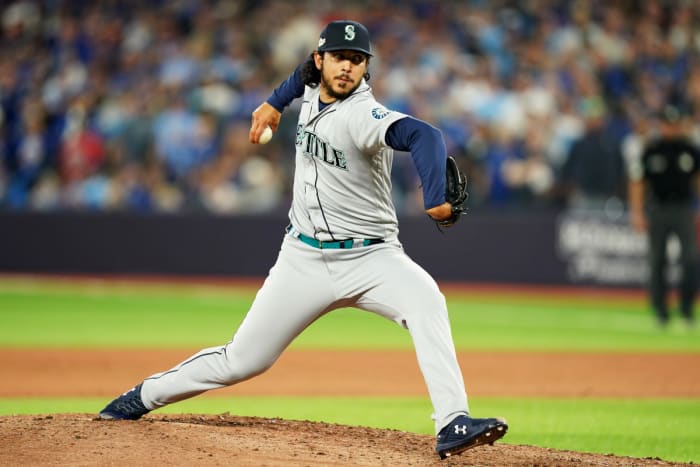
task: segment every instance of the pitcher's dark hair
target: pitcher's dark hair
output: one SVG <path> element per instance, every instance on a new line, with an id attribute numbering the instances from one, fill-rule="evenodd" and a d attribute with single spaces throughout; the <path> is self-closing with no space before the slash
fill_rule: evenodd
<path id="1" fill-rule="evenodd" d="M 312 52 L 303 64 L 301 70 L 303 82 L 304 84 L 313 88 L 317 87 L 320 83 L 321 79 L 321 75 L 320 70 L 316 69 L 314 58 L 314 52 Z M 370 73 L 367 71 L 363 77 L 365 81 L 369 81 L 370 77 Z M 367 63 L 369 66 L 369 57 L 367 57 Z M 324 52 L 318 52 L 321 54 Z"/>
<path id="2" fill-rule="evenodd" d="M 313 88 L 317 87 L 320 83 L 321 79 L 321 75 L 320 70 L 316 69 L 314 58 L 314 52 L 312 52 L 303 64 L 301 69 L 302 77 L 304 84 Z"/>

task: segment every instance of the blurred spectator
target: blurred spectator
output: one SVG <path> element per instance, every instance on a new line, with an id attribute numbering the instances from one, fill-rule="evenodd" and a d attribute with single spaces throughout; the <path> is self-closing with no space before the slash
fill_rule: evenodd
<path id="1" fill-rule="evenodd" d="M 251 152 L 251 146 L 248 141 L 249 126 L 246 121 L 233 125 L 227 130 L 221 153 L 201 171 L 199 183 L 201 200 L 203 204 L 209 211 L 220 214 L 231 213 L 255 213 L 273 210 L 281 202 L 282 192 L 282 175 L 279 169 L 264 157 Z"/>
<path id="2" fill-rule="evenodd" d="M 44 133 L 44 123 L 45 115 L 41 107 L 36 100 L 27 100 L 22 110 L 20 136 L 17 142 L 15 159 L 9 182 L 7 197 L 7 203 L 12 208 L 27 208 L 30 193 L 41 175 L 42 170 L 47 158 L 47 154 Z"/>
<path id="3" fill-rule="evenodd" d="M 621 143 L 605 127 L 605 105 L 597 95 L 581 101 L 581 111 L 584 115 L 586 128 L 582 137 L 573 143 L 562 169 L 560 182 L 569 206 L 575 209 L 602 211 L 611 207 L 621 205 L 621 201 L 624 197 L 625 182 Z"/>
<path id="4" fill-rule="evenodd" d="M 90 128 L 87 122 L 87 103 L 84 98 L 77 98 L 69 108 L 66 115 L 66 127 L 61 145 L 58 164 L 59 174 L 64 185 L 68 187 L 81 182 L 96 173 L 104 162 L 105 154 L 104 142 L 102 136 Z"/>
<path id="5" fill-rule="evenodd" d="M 169 103 L 162 111 L 155 115 L 153 126 L 154 147 L 157 157 L 163 162 L 167 177 L 172 180 L 182 183 L 188 183 L 188 176 L 214 156 L 215 146 L 216 130 L 214 122 L 209 114 L 197 113 L 188 108 L 179 88 L 173 87 L 165 90 L 166 98 Z"/>
<path id="6" fill-rule="evenodd" d="M 634 144 L 638 114 L 659 112 L 671 93 L 680 93 L 691 106 L 691 133 L 700 141 L 700 35 L 700 6 L 694 2 L 603 2 L 544 0 L 535 2 L 431 1 L 377 1 L 370 10 L 362 1 L 236 2 L 213 0 L 207 2 L 65 1 L 42 2 L 25 0 L 2 2 L 0 53 L 0 152 L 5 180 L 1 206 L 14 209 L 121 209 L 147 211 L 190 209 L 221 212 L 241 212 L 221 194 L 239 190 L 243 173 L 280 184 L 269 193 L 284 193 L 291 164 L 284 163 L 295 131 L 280 131 L 263 152 L 248 154 L 254 147 L 238 147 L 233 159 L 227 132 L 248 123 L 255 106 L 317 45 L 317 25 L 334 18 L 352 17 L 371 27 L 375 49 L 370 68 L 375 95 L 393 109 L 414 114 L 442 129 L 450 153 L 456 155 L 470 178 L 472 208 L 550 204 L 579 205 L 584 199 L 622 197 L 617 146 Z M 395 199 L 400 215 L 421 214 L 415 170 L 398 155 L 393 176 Z M 278 209 L 285 196 L 243 203 L 249 213 Z"/>

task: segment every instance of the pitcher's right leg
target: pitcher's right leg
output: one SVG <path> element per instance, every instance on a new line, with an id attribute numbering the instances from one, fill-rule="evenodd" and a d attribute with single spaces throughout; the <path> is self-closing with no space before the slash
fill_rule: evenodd
<path id="1" fill-rule="evenodd" d="M 223 346 L 204 349 L 168 371 L 154 375 L 144 380 L 141 393 L 144 406 L 150 410 L 197 395 L 205 391 L 235 384 L 258 375 L 270 367 L 292 340 L 325 311 L 333 299 L 328 277 L 318 263 L 321 259 L 319 252 L 290 237 L 285 237 L 278 259 L 255 298 L 251 308 L 230 342 Z"/>

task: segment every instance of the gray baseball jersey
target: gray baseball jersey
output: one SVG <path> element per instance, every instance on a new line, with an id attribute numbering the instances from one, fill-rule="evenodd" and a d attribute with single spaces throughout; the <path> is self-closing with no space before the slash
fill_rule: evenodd
<path id="1" fill-rule="evenodd" d="M 398 224 L 392 199 L 390 174 L 394 151 L 385 144 L 385 134 L 390 125 L 407 115 L 387 110 L 375 100 L 368 85 L 363 81 L 359 88 L 348 98 L 334 102 L 319 111 L 319 88 L 306 87 L 296 132 L 296 164 L 293 203 L 289 214 L 292 225 L 302 233 L 323 241 L 351 238 L 381 238 L 389 241 L 398 237 Z"/>

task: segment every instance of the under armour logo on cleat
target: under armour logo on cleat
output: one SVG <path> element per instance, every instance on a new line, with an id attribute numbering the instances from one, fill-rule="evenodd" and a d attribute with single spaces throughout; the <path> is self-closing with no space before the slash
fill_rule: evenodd
<path id="1" fill-rule="evenodd" d="M 467 425 L 456 425 L 454 426 L 455 432 L 455 434 L 459 434 L 466 435 L 467 433 Z"/>

